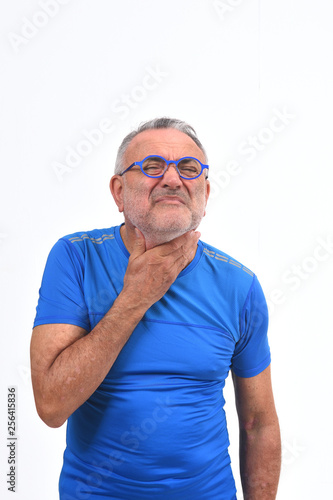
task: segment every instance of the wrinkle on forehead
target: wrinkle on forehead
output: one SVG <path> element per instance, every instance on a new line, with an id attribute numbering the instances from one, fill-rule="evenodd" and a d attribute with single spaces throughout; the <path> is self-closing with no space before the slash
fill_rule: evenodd
<path id="1" fill-rule="evenodd" d="M 142 132 L 133 138 L 126 151 L 125 156 L 126 164 L 130 164 L 136 161 L 140 161 L 145 157 L 149 155 L 154 154 L 165 157 L 168 160 L 177 160 L 182 157 L 187 156 L 192 156 L 197 158 L 205 164 L 205 158 L 202 151 L 188 135 L 174 129 L 154 129 Z"/>

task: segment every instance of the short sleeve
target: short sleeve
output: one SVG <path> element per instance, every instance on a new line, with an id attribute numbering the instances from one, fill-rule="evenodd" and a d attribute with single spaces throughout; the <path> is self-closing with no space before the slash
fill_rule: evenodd
<path id="1" fill-rule="evenodd" d="M 76 325 L 90 331 L 90 326 L 88 313 L 84 297 L 83 286 L 83 265 L 82 260 L 79 255 L 67 240 L 61 238 L 52 248 L 47 260 L 39 293 L 39 298 L 33 327 L 44 324 L 57 323 L 64 323 Z"/>
<path id="2" fill-rule="evenodd" d="M 268 311 L 266 301 L 262 289 L 256 276 L 255 275 L 253 280 L 242 310 L 240 318 L 240 338 L 236 345 L 232 361 L 232 369 L 237 376 L 244 377 L 252 377 L 258 374 L 268 367 L 271 360 L 270 351 L 267 334 L 268 326 Z"/>

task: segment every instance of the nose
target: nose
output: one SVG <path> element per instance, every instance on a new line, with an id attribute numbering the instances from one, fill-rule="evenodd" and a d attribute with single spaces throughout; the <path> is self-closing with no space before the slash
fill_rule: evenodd
<path id="1" fill-rule="evenodd" d="M 168 186 L 174 189 L 181 186 L 182 182 L 180 177 L 177 171 L 176 167 L 174 163 L 170 163 L 167 168 L 161 180 L 164 186 Z"/>

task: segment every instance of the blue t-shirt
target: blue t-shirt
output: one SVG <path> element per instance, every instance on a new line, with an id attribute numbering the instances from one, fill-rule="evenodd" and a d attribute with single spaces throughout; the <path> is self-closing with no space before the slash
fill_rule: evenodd
<path id="1" fill-rule="evenodd" d="M 67 427 L 67 442 L 59 487 L 61 500 L 86 499 L 95 500 L 108 499 L 131 500 L 148 499 L 235 500 L 236 492 L 228 451 L 229 442 L 224 409 L 223 387 L 230 368 L 240 377 L 252 377 L 264 370 L 270 363 L 270 352 L 267 337 L 268 316 L 265 298 L 256 276 L 248 269 L 219 250 L 199 241 L 195 258 L 179 275 L 166 294 L 148 310 L 126 343 L 105 379 L 91 397 L 69 417 Z M 60 239 L 51 250 L 44 273 L 34 326 L 50 323 L 67 323 L 83 327 L 89 333 L 105 315 L 122 289 L 129 256 L 118 227 L 76 233 Z"/>

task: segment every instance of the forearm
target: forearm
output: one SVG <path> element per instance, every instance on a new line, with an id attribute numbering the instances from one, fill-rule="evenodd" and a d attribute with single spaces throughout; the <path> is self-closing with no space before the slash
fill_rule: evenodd
<path id="1" fill-rule="evenodd" d="M 90 333 L 74 342 L 60 353 L 46 372 L 40 377 L 41 385 L 37 390 L 39 397 L 39 412 L 42 419 L 51 427 L 58 427 L 64 423 L 71 414 L 89 398 L 102 382 L 117 358 L 121 350 L 146 311 L 141 307 L 135 307 L 126 301 L 126 297 L 120 295 L 111 308 L 103 318 Z"/>
<path id="2" fill-rule="evenodd" d="M 250 429 L 241 429 L 240 436 L 240 468 L 242 484 L 244 496 L 244 500 L 274 500 L 276 497 L 280 472 L 281 462 L 281 446 L 279 426 L 278 421 L 268 425 Z"/>
<path id="3" fill-rule="evenodd" d="M 191 231 L 169 242 L 146 251 L 144 236 L 138 231 L 124 278 L 123 288 L 111 308 L 104 317 L 87 336 L 83 328 L 74 325 L 62 324 L 43 325 L 35 327 L 31 342 L 31 372 L 37 410 L 43 421 L 53 428 L 63 424 L 68 417 L 91 396 L 105 378 L 131 334 L 147 310 L 156 302 L 162 298 L 181 271 L 191 261 L 196 250 L 199 234 Z"/>

